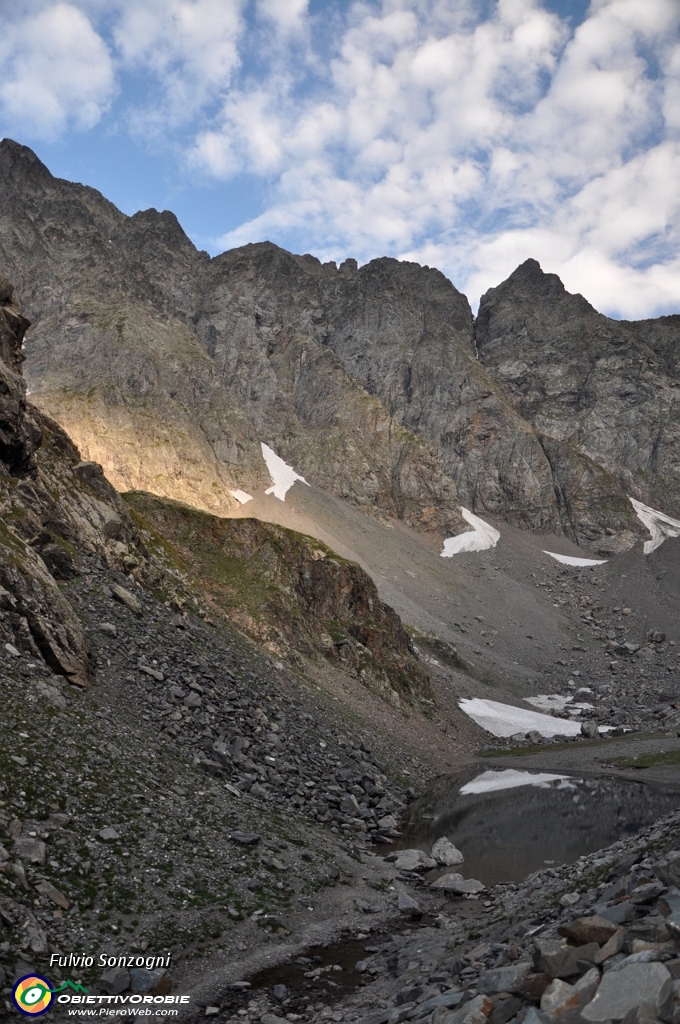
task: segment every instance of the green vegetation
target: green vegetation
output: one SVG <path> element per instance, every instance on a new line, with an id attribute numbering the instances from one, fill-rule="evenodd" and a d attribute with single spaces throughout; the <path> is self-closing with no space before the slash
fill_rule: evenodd
<path id="1" fill-rule="evenodd" d="M 638 755 L 634 757 L 624 757 L 610 760 L 611 765 L 618 768 L 622 768 L 645 769 L 656 766 L 665 766 L 680 765 L 680 748 L 668 751 L 662 750 Z"/>

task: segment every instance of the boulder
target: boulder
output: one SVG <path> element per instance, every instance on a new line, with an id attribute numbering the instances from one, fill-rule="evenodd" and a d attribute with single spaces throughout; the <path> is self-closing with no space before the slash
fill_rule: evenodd
<path id="1" fill-rule="evenodd" d="M 526 979 L 531 972 L 531 964 L 524 962 L 520 962 L 482 972 L 476 986 L 479 992 L 490 994 L 504 992 L 517 994 L 523 992 Z"/>
<path id="2" fill-rule="evenodd" d="M 399 852 L 394 866 L 399 870 L 407 872 L 424 872 L 437 866 L 437 862 L 422 851 L 418 849 L 407 849 Z"/>
<path id="3" fill-rule="evenodd" d="M 454 866 L 463 863 L 464 859 L 463 855 L 447 837 L 440 837 L 434 844 L 431 851 L 431 856 L 442 866 Z"/>
<path id="4" fill-rule="evenodd" d="M 595 1024 L 607 1021 L 621 1021 L 629 1013 L 639 1007 L 649 1008 L 661 1020 L 669 1020 L 672 1013 L 674 992 L 672 979 L 670 973 L 662 963 L 645 963 L 629 964 L 605 974 L 593 999 L 584 1008 L 581 1013 L 583 1020 Z"/>
<path id="5" fill-rule="evenodd" d="M 583 945 L 594 942 L 602 946 L 616 932 L 617 927 L 613 922 L 597 916 L 582 917 L 572 922 L 559 926 L 558 933 L 579 945 Z"/>
<path id="6" fill-rule="evenodd" d="M 580 1020 L 580 1015 L 583 1008 L 590 1003 L 597 991 L 600 980 L 600 971 L 596 968 L 591 968 L 575 985 L 570 985 L 563 981 L 556 979 L 545 991 L 541 999 L 541 1010 L 552 1024 L 577 1024 Z"/>

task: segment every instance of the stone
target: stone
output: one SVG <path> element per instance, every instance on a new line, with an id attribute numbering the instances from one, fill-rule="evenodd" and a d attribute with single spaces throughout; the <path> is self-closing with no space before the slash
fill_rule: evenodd
<path id="1" fill-rule="evenodd" d="M 493 998 L 493 1007 L 487 1019 L 488 1024 L 506 1024 L 514 1018 L 523 1005 L 522 1000 L 516 996 L 506 993 L 500 993 Z"/>
<path id="2" fill-rule="evenodd" d="M 113 637 L 117 637 L 117 628 L 114 624 L 107 622 L 102 622 L 99 627 L 100 632 L 106 635 Z"/>
<path id="3" fill-rule="evenodd" d="M 280 983 L 274 985 L 272 989 L 272 994 L 273 998 L 280 1002 L 281 1002 L 287 998 L 288 992 L 287 985 Z"/>
<path id="4" fill-rule="evenodd" d="M 220 1008 L 216 1006 L 206 1006 L 204 1016 L 209 1017 L 218 1015 L 220 1011 Z"/>
<path id="5" fill-rule="evenodd" d="M 398 870 L 406 872 L 424 872 L 437 866 L 436 862 L 433 858 L 429 857 L 420 849 L 406 849 L 398 852 L 397 858 L 395 862 L 395 866 Z"/>
<path id="6" fill-rule="evenodd" d="M 256 845 L 260 840 L 260 835 L 258 834 L 240 830 L 235 830 L 229 833 L 229 838 L 233 841 L 242 845 Z"/>
<path id="7" fill-rule="evenodd" d="M 641 940 L 652 943 L 665 943 L 671 938 L 671 932 L 668 926 L 667 919 L 660 915 L 648 915 L 639 920 L 629 923 L 625 930 L 625 947 L 632 952 L 632 945 L 635 940 Z"/>
<path id="8" fill-rule="evenodd" d="M 631 1011 L 640 1006 L 650 1007 L 660 1020 L 668 1019 L 672 1012 L 674 991 L 672 978 L 669 972 L 660 962 L 641 964 L 631 964 L 605 974 L 594 998 L 581 1012 L 583 1020 L 597 1024 L 607 1021 L 621 1021 Z"/>
<path id="9" fill-rule="evenodd" d="M 121 839 L 120 834 L 112 826 L 108 826 L 98 831 L 98 837 L 104 842 L 114 842 Z"/>
<path id="10" fill-rule="evenodd" d="M 143 664 L 139 664 L 139 670 L 143 673 L 160 682 L 164 681 L 165 677 L 161 671 L 157 670 L 150 666 Z"/>
<path id="11" fill-rule="evenodd" d="M 43 866 L 46 861 L 47 848 L 45 843 L 39 840 L 28 837 L 20 837 L 15 840 L 14 851 L 17 857 L 24 861 Z"/>
<path id="12" fill-rule="evenodd" d="M 49 945 L 46 934 L 31 911 L 26 911 L 21 929 L 22 933 L 22 947 L 30 950 L 37 955 L 46 954 L 49 950 Z"/>
<path id="13" fill-rule="evenodd" d="M 395 831 L 398 827 L 398 822 L 395 816 L 391 814 L 388 814 L 379 819 L 377 823 L 378 829 L 381 831 Z"/>
<path id="14" fill-rule="evenodd" d="M 578 903 L 581 897 L 580 893 L 576 892 L 571 893 L 565 893 L 560 899 L 560 905 L 564 907 L 569 907 L 573 906 Z"/>
<path id="15" fill-rule="evenodd" d="M 619 927 L 602 946 L 600 950 L 595 955 L 594 961 L 596 965 L 600 965 L 623 949 L 625 932 L 624 929 Z"/>
<path id="16" fill-rule="evenodd" d="M 628 901 L 604 908 L 599 908 L 598 916 L 602 918 L 610 921 L 616 925 L 623 925 L 635 919 L 637 915 L 636 906 Z"/>
<path id="17" fill-rule="evenodd" d="M 493 1009 L 493 1002 L 489 996 L 481 994 L 473 998 L 444 1017 L 442 1024 L 485 1024 L 489 1016 Z"/>
<path id="18" fill-rule="evenodd" d="M 594 942 L 602 946 L 616 931 L 616 925 L 612 922 L 596 916 L 582 917 L 570 923 L 561 925 L 558 929 L 559 934 L 580 945 Z"/>
<path id="19" fill-rule="evenodd" d="M 171 980 L 163 969 L 150 970 L 146 968 L 135 968 L 130 968 L 129 975 L 130 975 L 129 986 L 132 991 L 137 994 L 144 994 L 148 993 L 157 994 L 167 994 L 158 990 L 163 986 L 169 992 L 172 986 Z M 169 982 L 169 986 L 162 983 L 166 981 Z"/>
<path id="20" fill-rule="evenodd" d="M 447 876 L 450 880 L 445 888 L 445 892 L 457 895 L 475 895 L 485 889 L 484 883 L 476 879 L 451 880 L 451 876 Z"/>
<path id="21" fill-rule="evenodd" d="M 54 886 L 48 881 L 44 880 L 37 883 L 35 887 L 39 893 L 49 899 L 58 906 L 63 909 L 68 909 L 70 905 L 69 900 Z"/>
<path id="22" fill-rule="evenodd" d="M 522 1024 L 546 1024 L 548 1018 L 540 1010 L 533 1006 L 530 1006 L 524 1016 Z"/>
<path id="23" fill-rule="evenodd" d="M 340 810 L 345 814 L 353 816 L 358 816 L 360 808 L 356 798 L 352 793 L 347 793 L 342 798 L 340 804 Z"/>
<path id="24" fill-rule="evenodd" d="M 402 915 L 413 918 L 419 918 L 423 916 L 423 911 L 419 904 L 407 893 L 402 891 L 398 892 L 397 905 L 399 911 Z"/>
<path id="25" fill-rule="evenodd" d="M 123 968 L 112 967 L 104 972 L 99 979 L 99 985 L 108 995 L 118 995 L 129 989 L 131 974 L 127 969 Z"/>
<path id="26" fill-rule="evenodd" d="M 433 996 L 427 999 L 418 1006 L 418 1012 L 417 1016 L 422 1018 L 438 1010 L 442 1011 L 456 1007 L 460 1003 L 465 993 L 460 988 L 453 988 L 439 995 Z M 439 1015 L 443 1016 L 443 1012 Z"/>
<path id="27" fill-rule="evenodd" d="M 582 722 L 580 728 L 581 735 L 590 739 L 597 739 L 599 736 L 599 729 L 596 721 L 588 720 Z"/>
<path id="28" fill-rule="evenodd" d="M 440 837 L 434 844 L 431 851 L 431 856 L 440 866 L 455 866 L 464 862 L 463 855 L 447 837 Z"/>
<path id="29" fill-rule="evenodd" d="M 541 966 L 543 970 L 554 978 L 564 979 L 583 973 L 592 967 L 594 959 L 600 948 L 598 943 L 590 943 L 577 947 L 564 947 L 553 953 L 544 956 L 541 961 Z"/>
<path id="30" fill-rule="evenodd" d="M 431 887 L 434 889 L 441 889 L 446 890 L 452 887 L 453 885 L 463 881 L 464 879 L 462 875 L 457 873 L 448 873 L 441 876 L 433 882 Z"/>
<path id="31" fill-rule="evenodd" d="M 127 589 L 113 582 L 110 586 L 111 593 L 114 599 L 125 606 L 136 615 L 141 616 L 143 611 L 142 606 L 138 599 Z"/>
<path id="32" fill-rule="evenodd" d="M 574 985 L 569 985 L 563 981 L 556 979 L 545 991 L 541 999 L 541 1010 L 552 1024 L 566 1024 L 566 1022 L 579 1022 L 583 1007 L 590 1003 L 598 989 L 600 982 L 600 971 L 594 967 L 583 975 Z"/>
<path id="33" fill-rule="evenodd" d="M 546 973 L 531 973 L 526 976 L 522 987 L 521 994 L 530 1001 L 538 1004 L 544 992 L 551 983 L 553 979 Z"/>
<path id="34" fill-rule="evenodd" d="M 482 972 L 476 984 L 478 991 L 489 994 L 504 992 L 517 994 L 523 991 L 525 982 L 532 969 L 530 964 L 525 961 L 516 963 Z"/>
<path id="35" fill-rule="evenodd" d="M 660 880 L 667 886 L 680 888 L 680 850 L 672 850 L 664 856 L 656 866 L 655 873 Z"/>
<path id="36" fill-rule="evenodd" d="M 637 886 L 631 893 L 630 899 L 633 904 L 642 905 L 654 902 L 660 895 L 666 891 L 666 887 L 663 883 L 654 881 Z"/>

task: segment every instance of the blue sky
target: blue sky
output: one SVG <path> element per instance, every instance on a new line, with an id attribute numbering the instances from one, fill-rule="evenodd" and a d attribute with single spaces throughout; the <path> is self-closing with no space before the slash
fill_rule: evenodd
<path id="1" fill-rule="evenodd" d="M 95 186 L 127 213 L 152 206 L 172 209 L 196 245 L 211 252 L 265 238 L 326 260 L 390 255 L 440 267 L 474 301 L 530 255 L 610 315 L 638 318 L 680 309 L 680 5 L 676 0 L 298 0 L 20 0 L 0 8 L 0 133 L 31 146 L 55 174 Z"/>

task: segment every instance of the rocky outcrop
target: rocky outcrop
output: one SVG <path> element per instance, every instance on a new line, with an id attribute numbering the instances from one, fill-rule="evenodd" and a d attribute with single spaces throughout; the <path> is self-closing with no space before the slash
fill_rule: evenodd
<path id="1" fill-rule="evenodd" d="M 608 320 L 529 260 L 507 282 L 486 294 L 475 323 L 467 299 L 437 270 L 389 259 L 322 264 L 312 256 L 294 256 L 269 243 L 245 246 L 212 259 L 195 249 L 171 213 L 148 210 L 127 218 L 94 190 L 53 178 L 31 151 L 8 140 L 0 144 L 0 249 L 35 320 L 28 348 L 27 373 L 36 402 L 67 429 L 88 459 L 100 461 L 119 490 L 143 489 L 224 515 L 235 507 L 231 489 L 254 490 L 270 484 L 259 446 L 264 441 L 311 482 L 375 514 L 397 517 L 422 529 L 455 534 L 465 528 L 458 505 L 534 530 L 565 534 L 586 548 L 605 555 L 626 549 L 644 532 L 625 496 L 627 492 L 656 507 L 678 512 L 678 433 L 675 397 L 677 317 L 631 325 Z"/>
<path id="2" fill-rule="evenodd" d="M 251 519 L 220 519 L 176 502 L 141 493 L 129 493 L 124 498 L 141 528 L 156 536 L 159 555 L 196 582 L 214 617 L 224 615 L 243 632 L 278 656 L 296 662 L 299 654 L 314 658 L 322 657 L 341 667 L 394 706 L 431 704 L 429 677 L 420 665 L 398 614 L 381 600 L 374 582 L 359 565 L 341 558 L 317 540 L 274 525 Z"/>
<path id="3" fill-rule="evenodd" d="M 562 442 L 600 467 L 612 478 L 595 505 L 606 509 L 622 491 L 674 516 L 680 511 L 680 410 L 677 357 L 680 316 L 638 323 L 614 321 L 597 312 L 582 296 L 568 293 L 556 275 L 544 273 L 535 260 L 527 260 L 505 282 L 483 295 L 475 327 L 480 361 L 520 416 L 554 444 Z M 559 456 L 553 460 L 558 477 L 562 475 Z"/>

